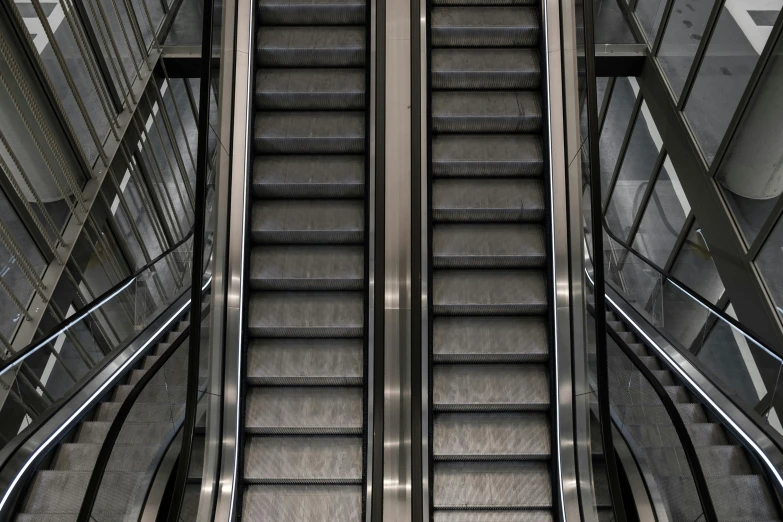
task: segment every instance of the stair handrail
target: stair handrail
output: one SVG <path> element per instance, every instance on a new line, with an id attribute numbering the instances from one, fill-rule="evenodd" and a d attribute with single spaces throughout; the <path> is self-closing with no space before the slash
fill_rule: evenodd
<path id="1" fill-rule="evenodd" d="M 32 342 L 6 359 L 0 361 L 0 376 L 41 349 L 89 315 L 126 289 L 144 273 L 151 269 L 157 263 L 175 251 L 190 239 L 194 233 L 194 227 L 191 227 L 190 231 L 179 241 L 145 265 L 110 288 L 54 327 L 49 334 Z"/>

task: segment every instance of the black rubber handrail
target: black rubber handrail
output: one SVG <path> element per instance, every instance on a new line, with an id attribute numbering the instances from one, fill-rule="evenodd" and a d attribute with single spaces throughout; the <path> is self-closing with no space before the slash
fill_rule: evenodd
<path id="1" fill-rule="evenodd" d="M 34 341 L 7 359 L 0 361 L 0 377 L 10 368 L 27 358 L 53 341 L 62 333 L 81 321 L 86 317 L 102 306 L 117 294 L 129 286 L 137 278 L 182 245 L 194 235 L 194 227 L 181 239 L 167 250 L 152 260 L 144 266 L 109 289 L 53 328 L 50 333 Z"/>
<path id="2" fill-rule="evenodd" d="M 91 516 L 104 476 L 109 460 L 126 420 L 137 400 L 148 384 L 157 374 L 164 365 L 189 336 L 190 330 L 190 324 L 177 337 L 144 374 L 136 384 L 122 403 L 108 431 L 100 450 L 89 481 L 88 486 L 77 517 L 77 522 L 94 522 Z"/>
<path id="3" fill-rule="evenodd" d="M 733 327 L 783 365 L 783 359 L 761 341 L 759 337 L 745 326 L 705 299 L 697 292 L 673 276 L 646 259 L 643 255 L 625 242 L 617 237 L 610 229 L 604 218 L 602 218 L 602 227 L 609 237 L 625 249 L 682 290 L 698 303 L 709 310 L 719 318 L 728 323 Z"/>
<path id="4" fill-rule="evenodd" d="M 640 372 L 653 389 L 660 400 L 671 420 L 678 438 L 682 444 L 683 450 L 694 481 L 699 499 L 706 522 L 717 522 L 718 519 L 704 473 L 699 460 L 697 452 L 686 426 L 679 411 L 663 385 L 657 380 L 651 370 L 644 364 L 640 358 L 628 345 L 613 328 L 607 328 L 606 332 Z M 589 305 L 588 310 L 599 320 L 595 315 L 595 310 Z"/>

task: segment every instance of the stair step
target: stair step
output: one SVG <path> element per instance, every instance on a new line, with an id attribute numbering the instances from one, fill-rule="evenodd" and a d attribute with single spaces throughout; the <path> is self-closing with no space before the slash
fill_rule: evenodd
<path id="1" fill-rule="evenodd" d="M 158 450 L 158 443 L 164 441 L 148 438 L 145 445 L 139 444 L 135 445 L 115 444 L 106 467 L 106 471 L 117 471 L 146 472 Z M 92 472 L 103 444 L 97 443 L 92 444 L 76 443 L 64 443 L 58 448 L 56 456 L 52 465 L 52 470 L 67 471 L 79 471 Z"/>
<path id="2" fill-rule="evenodd" d="M 529 47 L 538 45 L 539 35 L 538 17 L 535 8 L 499 6 L 482 6 L 463 7 L 436 7 L 431 10 L 431 45 L 435 47 Z"/>
<path id="3" fill-rule="evenodd" d="M 257 61 L 260 68 L 279 67 L 293 68 L 300 67 L 361 67 L 365 65 L 366 53 L 365 49 L 366 31 L 365 27 L 264 27 L 257 32 Z"/>
<path id="4" fill-rule="evenodd" d="M 548 327 L 545 317 L 436 317 L 433 321 L 432 346 L 433 358 L 434 362 L 471 362 L 476 363 L 521 362 L 545 362 L 549 360 Z"/>
<path id="5" fill-rule="evenodd" d="M 433 230 L 432 241 L 433 268 L 520 268 L 543 267 L 546 261 L 546 250 L 544 232 L 540 225 L 456 224 L 458 225 L 436 225 Z"/>
<path id="6" fill-rule="evenodd" d="M 696 448 L 699 459 L 702 469 L 706 476 L 752 475 L 754 473 L 751 467 L 744 449 L 739 446 L 733 445 L 727 445 L 717 446 L 701 447 Z"/>
<path id="7" fill-rule="evenodd" d="M 126 422 L 138 423 L 147 422 L 151 424 L 156 423 L 173 423 L 172 416 L 177 413 L 172 411 L 172 406 L 167 403 L 148 403 L 141 407 L 133 407 L 126 418 Z M 93 419 L 95 421 L 112 421 L 121 407 L 122 403 L 112 402 L 102 402 L 97 407 Z"/>
<path id="8" fill-rule="evenodd" d="M 756 475 L 746 475 L 742 476 L 716 477 L 708 477 L 707 482 L 718 520 L 731 520 L 735 521 L 746 520 L 762 521 L 779 520 L 775 502 L 771 497 L 764 479 Z M 676 491 L 679 498 L 686 499 L 694 499 L 694 503 L 682 502 L 672 502 L 668 504 L 670 511 L 670 520 L 684 520 L 690 515 L 694 519 L 700 515 L 701 509 L 698 503 L 698 496 L 693 479 L 689 476 L 684 477 L 655 477 L 661 491 Z"/>
<path id="9" fill-rule="evenodd" d="M 363 381 L 363 339 L 254 339 L 249 342 L 247 358 L 247 382 L 252 385 L 318 386 L 361 385 Z"/>
<path id="10" fill-rule="evenodd" d="M 78 514 L 90 478 L 91 472 L 78 472 L 43 470 L 35 474 L 29 487 L 29 493 L 21 511 L 28 514 L 39 514 L 55 513 L 63 515 Z M 92 513 L 102 520 L 104 514 L 111 518 L 128 513 L 144 474 L 143 472 L 106 472 L 103 477 L 101 489 L 112 494 L 98 494 Z"/>
<path id="11" fill-rule="evenodd" d="M 181 404 L 185 402 L 187 386 L 176 386 L 148 384 L 142 391 L 137 399 L 136 403 L 154 403 Z M 123 402 L 134 387 L 130 385 L 120 385 L 115 389 L 114 402 Z"/>
<path id="12" fill-rule="evenodd" d="M 354 0 L 258 0 L 258 18 L 264 25 L 360 25 L 365 23 L 365 17 L 366 3 Z"/>
<path id="13" fill-rule="evenodd" d="M 267 198 L 305 198 L 314 199 L 361 198 L 364 194 L 364 181 L 365 175 L 364 158 L 360 155 L 305 155 L 303 156 L 260 156 L 255 158 L 253 166 L 253 192 L 255 196 Z"/>
<path id="14" fill-rule="evenodd" d="M 495 509 L 490 511 L 484 510 L 471 511 L 457 510 L 445 510 L 439 509 L 433 513 L 433 522 L 554 522 L 553 516 L 550 510 L 537 510 L 529 509 L 520 511 Z"/>
<path id="15" fill-rule="evenodd" d="M 256 114 L 254 126 L 254 148 L 257 153 L 266 154 L 357 154 L 364 152 L 365 140 L 365 120 L 364 113 L 360 111 L 319 111 L 297 112 L 260 112 Z"/>
<path id="16" fill-rule="evenodd" d="M 171 429 L 171 425 L 163 423 L 133 422 L 125 422 L 117 440 L 117 444 L 130 445 L 143 445 L 148 444 L 150 440 L 163 440 Z M 81 424 L 74 442 L 82 444 L 101 444 L 105 441 L 111 422 L 109 421 L 86 421 Z"/>
<path id="17" fill-rule="evenodd" d="M 251 238 L 255 243 L 290 244 L 330 244 L 334 245 L 361 244 L 364 237 L 364 205 L 362 201 L 354 200 L 265 200 L 253 202 L 251 212 Z"/>
<path id="18" fill-rule="evenodd" d="M 323 338 L 335 337 L 344 338 L 349 337 L 358 338 L 363 335 L 364 307 L 363 294 L 359 292 L 279 292 L 251 293 L 248 316 L 248 330 L 252 336 L 280 337 Z"/>
<path id="19" fill-rule="evenodd" d="M 439 462 L 434 464 L 434 474 L 432 500 L 434 509 L 540 509 L 552 507 L 551 482 L 549 463 L 539 462 Z"/>
<path id="20" fill-rule="evenodd" d="M 254 434 L 279 435 L 338 435 L 361 434 L 363 423 L 363 388 L 357 387 L 249 387 L 247 394 L 245 421 L 246 432 Z"/>
<path id="21" fill-rule="evenodd" d="M 533 91 L 499 92 L 486 91 L 480 92 L 463 92 L 433 92 L 432 97 L 432 119 L 433 131 L 437 133 L 514 133 L 535 132 L 540 130 L 542 119 L 542 107 L 539 93 Z"/>
<path id="22" fill-rule="evenodd" d="M 365 106 L 365 75 L 362 69 L 259 69 L 256 74 L 255 93 L 256 109 L 263 110 L 363 110 Z"/>
<path id="23" fill-rule="evenodd" d="M 461 6 L 459 5 L 473 6 L 479 4 L 483 6 L 511 6 L 534 5 L 539 5 L 533 0 L 481 0 L 480 3 L 475 0 L 432 0 L 432 6 Z"/>
<path id="24" fill-rule="evenodd" d="M 242 507 L 243 516 L 248 520 L 267 520 L 279 522 L 298 522 L 302 521 L 315 522 L 362 522 L 362 503 L 363 495 L 361 486 L 327 485 L 250 485 L 245 489 Z"/>
<path id="25" fill-rule="evenodd" d="M 487 180 L 465 179 L 436 179 L 432 186 L 432 219 L 436 222 L 540 222 L 544 220 L 545 206 L 542 183 L 538 180 L 515 180 L 497 179 Z"/>
<path id="26" fill-rule="evenodd" d="M 547 310 L 546 276 L 543 271 L 532 270 L 489 270 L 479 271 L 457 270 L 439 270 L 434 273 L 432 296 L 434 313 L 438 315 L 521 315 L 544 314 Z"/>
<path id="27" fill-rule="evenodd" d="M 244 480 L 250 483 L 286 484 L 361 484 L 363 471 L 362 450 L 362 438 L 357 436 L 349 437 L 299 436 L 301 437 L 249 437 L 245 449 L 245 467 Z"/>
<path id="28" fill-rule="evenodd" d="M 433 138 L 432 145 L 432 172 L 434 176 L 467 177 L 540 177 L 543 172 L 543 150 L 540 137 L 536 135 L 515 135 L 499 134 L 497 135 L 440 135 Z"/>
<path id="29" fill-rule="evenodd" d="M 547 415 L 542 413 L 445 413 L 435 415 L 433 425 L 433 459 L 438 460 L 538 460 L 550 458 L 550 423 Z"/>
<path id="30" fill-rule="evenodd" d="M 433 89 L 484 90 L 492 90 L 537 89 L 541 80 L 541 69 L 537 50 L 527 49 L 433 49 L 431 53 L 431 65 L 432 69 L 431 80 Z"/>
<path id="31" fill-rule="evenodd" d="M 297 246 L 254 247 L 251 251 L 250 262 L 250 285 L 255 290 L 361 290 L 364 282 L 364 248 L 360 246 L 305 245 Z"/>
<path id="32" fill-rule="evenodd" d="M 671 419 L 663 406 L 655 406 L 645 405 L 644 408 L 635 408 L 631 407 L 626 409 L 624 423 L 627 425 L 671 425 Z M 702 406 L 697 404 L 674 404 L 686 424 L 699 423 L 707 423 L 708 420 Z"/>
<path id="33" fill-rule="evenodd" d="M 451 365 L 440 364 L 433 367 L 433 386 L 432 397 L 434 411 L 486 412 L 509 411 L 548 411 L 550 398 L 548 370 L 546 365 L 534 364 L 503 364 Z"/>
<path id="34" fill-rule="evenodd" d="M 681 444 L 675 429 L 671 426 L 627 425 L 626 429 L 637 446 L 644 448 L 667 447 L 675 447 Z M 695 447 L 702 447 L 728 445 L 727 439 L 723 430 L 720 425 L 712 423 L 695 423 L 686 425 Z"/>

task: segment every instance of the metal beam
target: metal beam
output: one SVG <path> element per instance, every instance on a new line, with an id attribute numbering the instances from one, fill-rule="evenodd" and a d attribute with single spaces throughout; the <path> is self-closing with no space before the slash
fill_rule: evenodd
<path id="1" fill-rule="evenodd" d="M 595 55 L 596 77 L 635 77 L 641 74 L 648 52 L 647 44 L 599 44 L 595 46 Z M 579 54 L 581 58 L 584 54 L 584 52 L 580 49 Z"/>

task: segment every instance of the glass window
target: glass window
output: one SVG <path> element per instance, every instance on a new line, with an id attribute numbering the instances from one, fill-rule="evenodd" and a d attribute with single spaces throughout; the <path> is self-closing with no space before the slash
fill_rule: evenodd
<path id="1" fill-rule="evenodd" d="M 620 169 L 606 212 L 606 220 L 610 230 L 623 240 L 627 239 L 632 224 L 643 201 L 643 197 L 651 178 L 661 145 L 660 138 L 644 101 L 635 123 Z"/>
<path id="2" fill-rule="evenodd" d="M 616 0 L 597 0 L 594 5 L 595 44 L 637 43 L 628 23 L 623 14 Z"/>
<path id="3" fill-rule="evenodd" d="M 674 0 L 671 13 L 664 33 L 658 55 L 658 59 L 664 73 L 676 97 L 680 95 L 701 40 L 711 11 L 715 0 Z"/>
<path id="4" fill-rule="evenodd" d="M 783 254 L 783 218 L 778 222 L 764 244 L 756 260 L 756 264 L 771 296 L 778 312 L 783 316 L 783 270 L 781 270 L 781 258 Z"/>
<path id="5" fill-rule="evenodd" d="M 612 92 L 601 133 L 599 142 L 602 190 L 602 197 L 606 196 L 607 188 L 616 164 L 621 146 L 628 126 L 635 101 L 636 95 L 628 78 L 623 77 L 616 80 Z"/>
<path id="6" fill-rule="evenodd" d="M 635 13 L 649 43 L 653 43 L 662 19 L 666 3 L 666 0 L 638 0 L 635 9 Z"/>
<path id="7" fill-rule="evenodd" d="M 685 108 L 685 114 L 708 163 L 711 163 L 740 100 L 769 34 L 769 30 L 755 24 L 744 3 L 727 3 L 720 14 L 716 28 L 710 41 L 702 64 Z"/>
<path id="8" fill-rule="evenodd" d="M 687 199 L 668 156 L 664 162 L 634 239 L 632 246 L 649 260 L 661 267 L 665 265 L 680 233 L 690 209 Z"/>

